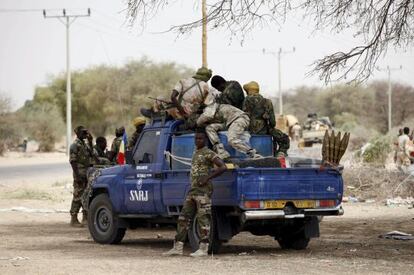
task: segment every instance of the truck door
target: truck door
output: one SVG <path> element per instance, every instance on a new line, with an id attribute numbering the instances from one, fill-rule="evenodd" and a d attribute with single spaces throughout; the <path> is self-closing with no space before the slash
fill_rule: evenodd
<path id="1" fill-rule="evenodd" d="M 133 158 L 136 165 L 128 165 L 128 169 L 125 181 L 124 194 L 125 204 L 129 213 L 134 214 L 150 214 L 156 212 L 156 204 L 155 200 L 159 198 L 161 176 L 159 178 L 159 172 L 160 170 L 157 164 L 158 160 L 157 160 L 159 144 L 161 134 L 161 130 L 151 129 L 142 133 L 135 150 Z"/>

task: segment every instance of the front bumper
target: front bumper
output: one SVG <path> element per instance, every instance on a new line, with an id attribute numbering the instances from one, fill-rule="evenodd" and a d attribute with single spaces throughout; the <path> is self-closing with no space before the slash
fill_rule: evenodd
<path id="1" fill-rule="evenodd" d="M 339 216 L 344 214 L 344 211 L 341 205 L 336 206 L 338 207 L 330 208 L 306 209 L 301 209 L 299 213 L 291 214 L 287 214 L 283 209 L 277 210 L 250 210 L 243 212 L 242 217 L 242 221 L 257 220 L 282 219 L 304 218 L 311 216 Z"/>

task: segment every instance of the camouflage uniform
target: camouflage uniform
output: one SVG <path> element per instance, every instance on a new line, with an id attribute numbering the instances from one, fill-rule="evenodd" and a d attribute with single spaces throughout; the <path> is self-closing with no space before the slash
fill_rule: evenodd
<path id="1" fill-rule="evenodd" d="M 191 188 L 187 195 L 180 215 L 177 224 L 177 233 L 175 237 L 175 241 L 184 242 L 186 240 L 191 221 L 196 215 L 199 228 L 201 229 L 201 242 L 209 242 L 211 213 L 211 197 L 213 190 L 212 182 L 209 182 L 205 185 L 200 185 L 200 181 L 209 174 L 209 170 L 214 167 L 214 159 L 218 157 L 215 153 L 206 147 L 204 147 L 195 151 L 192 158 L 192 165 L 190 177 L 191 179 Z"/>
<path id="2" fill-rule="evenodd" d="M 220 94 L 216 100 L 217 103 L 224 104 L 228 104 L 233 106 L 239 109 L 242 109 L 242 106 L 245 98 L 243 90 L 240 84 L 236 81 L 227 81 L 226 84 L 224 91 Z"/>
<path id="3" fill-rule="evenodd" d="M 228 131 L 227 136 L 229 145 L 233 147 L 236 150 L 246 154 L 252 157 L 257 152 L 249 146 L 251 145 L 245 143 L 241 138 L 242 134 L 248 129 L 250 121 L 248 115 L 239 109 L 231 105 L 225 104 L 211 104 L 205 108 L 203 113 L 197 121 L 197 125 L 203 125 L 209 122 L 212 123 L 206 126 L 206 133 L 218 154 L 220 158 L 225 159 L 231 155 L 224 149 L 223 143 L 221 145 L 218 135 L 218 131 L 227 129 Z"/>
<path id="4" fill-rule="evenodd" d="M 290 141 L 288 136 L 281 131 L 275 128 L 276 124 L 274 111 L 273 106 L 271 100 L 265 98 L 259 94 L 247 95 L 243 104 L 243 110 L 250 116 L 250 121 L 249 130 L 251 134 L 268 134 L 272 136 L 274 144 L 274 150 L 278 152 L 282 152 L 287 156 L 287 151 L 290 146 Z"/>
<path id="5" fill-rule="evenodd" d="M 139 136 L 141 135 L 141 131 L 134 131 L 134 132 L 128 141 L 128 150 L 131 151 L 134 149 L 135 145 L 138 140 Z"/>
<path id="6" fill-rule="evenodd" d="M 81 207 L 81 198 L 84 191 L 87 185 L 87 169 L 92 165 L 91 148 L 84 141 L 77 138 L 74 142 L 70 147 L 70 157 L 69 161 L 72 163 L 74 162 L 78 169 L 78 174 L 73 173 L 74 180 L 73 185 L 73 198 L 70 211 L 70 215 L 76 215 L 79 211 Z"/>
<path id="7" fill-rule="evenodd" d="M 93 165 L 111 165 L 111 162 L 108 157 L 106 153 L 97 145 L 96 144 L 93 148 L 93 153 L 94 157 L 93 161 Z"/>
<path id="8" fill-rule="evenodd" d="M 111 146 L 111 150 L 113 153 L 113 159 L 110 161 L 115 161 L 117 160 L 117 156 L 119 152 L 121 143 L 123 138 L 123 136 L 119 136 L 121 137 L 116 137 L 113 141 Z"/>

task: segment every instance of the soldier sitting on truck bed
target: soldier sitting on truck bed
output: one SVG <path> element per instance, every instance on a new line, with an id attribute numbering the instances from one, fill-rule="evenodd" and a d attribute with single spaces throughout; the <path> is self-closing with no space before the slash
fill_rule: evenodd
<path id="1" fill-rule="evenodd" d="M 141 108 L 141 112 L 143 116 L 151 118 L 156 112 L 165 111 L 175 119 L 184 119 L 196 112 L 205 99 L 211 88 L 206 82 L 211 78 L 212 70 L 203 67 L 198 69 L 195 75 L 189 78 L 183 79 L 177 82 L 171 93 L 171 103 L 158 98 L 155 102 L 154 106 L 150 109 Z"/>
<path id="2" fill-rule="evenodd" d="M 276 125 L 274 111 L 272 102 L 259 94 L 259 86 L 257 82 L 251 81 L 243 86 L 243 88 L 248 94 L 245 99 L 243 106 L 243 111 L 247 113 L 250 117 L 250 121 L 249 130 L 251 134 L 267 134 L 271 135 L 273 139 L 274 149 L 274 156 L 287 156 L 287 151 L 290 146 L 290 141 L 288 136 L 278 129 L 275 128 Z"/>
<path id="3" fill-rule="evenodd" d="M 201 130 L 197 130 L 195 136 L 195 150 L 193 154 L 190 177 L 191 183 L 191 188 L 186 196 L 182 210 L 177 222 L 177 231 L 174 243 L 174 247 L 163 255 L 167 256 L 182 255 L 184 243 L 186 241 L 189 229 L 190 222 L 196 215 L 198 225 L 200 229 L 200 235 L 201 239 L 198 250 L 189 256 L 196 257 L 207 256 L 210 236 L 211 212 L 211 198 L 213 191 L 212 179 L 217 177 L 224 173 L 227 169 L 224 163 L 214 152 L 207 148 L 206 143 L 207 141 L 205 132 Z M 213 172 L 209 172 L 215 165 L 218 167 Z"/>
<path id="4" fill-rule="evenodd" d="M 245 98 L 243 90 L 239 82 L 235 81 L 227 81 L 222 77 L 218 75 L 214 75 L 211 80 L 211 85 L 216 89 L 222 93 L 217 97 L 216 102 L 222 104 L 228 104 L 233 106 L 241 110 Z"/>

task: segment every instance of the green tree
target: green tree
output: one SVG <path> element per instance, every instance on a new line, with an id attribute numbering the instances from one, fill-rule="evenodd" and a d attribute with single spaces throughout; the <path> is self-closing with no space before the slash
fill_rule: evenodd
<path id="1" fill-rule="evenodd" d="M 49 152 L 55 149 L 55 144 L 62 136 L 64 132 L 64 124 L 58 108 L 54 105 L 49 103 L 39 103 L 32 101 L 28 101 L 22 108 L 18 110 L 18 114 L 20 122 L 20 126 L 24 129 L 27 136 L 39 143 L 39 151 L 44 152 Z"/>

